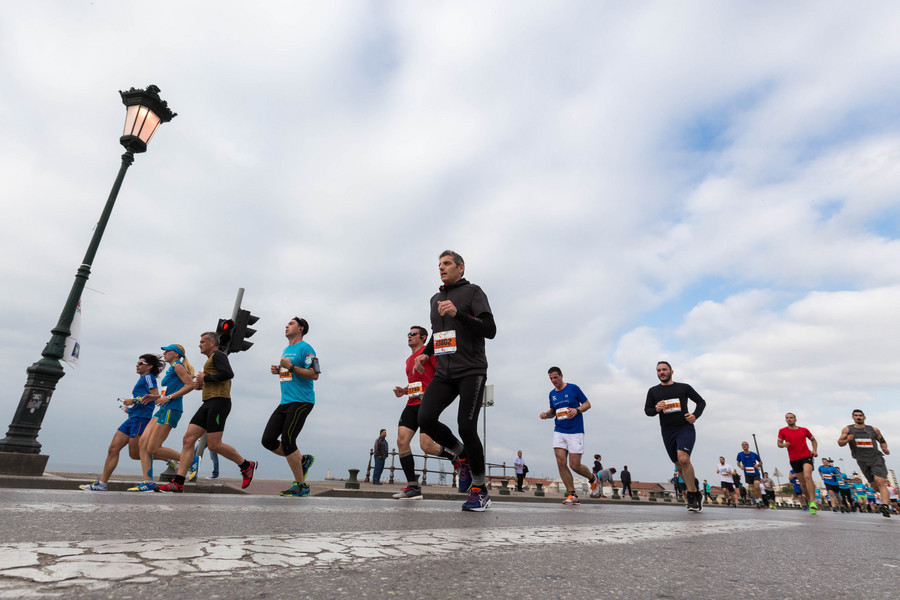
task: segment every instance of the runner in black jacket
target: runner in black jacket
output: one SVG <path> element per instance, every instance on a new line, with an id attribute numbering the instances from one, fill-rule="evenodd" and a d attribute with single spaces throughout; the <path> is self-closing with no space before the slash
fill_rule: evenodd
<path id="1" fill-rule="evenodd" d="M 455 252 L 448 250 L 441 254 L 439 262 L 440 276 L 443 284 L 430 301 L 431 311 L 432 337 L 421 355 L 416 358 L 416 371 L 422 372 L 422 363 L 433 355 L 437 357 L 437 366 L 434 378 L 426 390 L 421 404 L 418 423 L 421 430 L 442 446 L 441 455 L 453 460 L 459 470 L 459 490 L 466 491 L 471 487 L 469 499 L 463 505 L 463 510 L 482 511 L 491 505 L 485 486 L 485 467 L 484 450 L 477 431 L 477 421 L 482 404 L 487 370 L 484 338 L 494 339 L 496 328 L 487 297 L 480 288 L 464 279 L 465 264 L 461 256 Z M 459 395 L 458 425 L 461 442 L 449 428 L 438 420 L 441 413 L 454 401 Z"/>

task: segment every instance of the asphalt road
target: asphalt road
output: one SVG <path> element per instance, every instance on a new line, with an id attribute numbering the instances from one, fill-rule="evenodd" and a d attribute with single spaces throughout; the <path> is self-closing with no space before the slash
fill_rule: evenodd
<path id="1" fill-rule="evenodd" d="M 710 598 L 859 597 L 894 598 L 900 574 L 900 519 L 872 515 L 717 509 L 694 514 L 673 506 L 633 505 L 563 505 L 496 502 L 486 513 L 462 513 L 459 501 L 431 500 L 412 502 L 321 497 L 285 498 L 271 496 L 142 494 L 0 489 L 0 598 L 134 599 L 155 598 L 416 598 Z"/>

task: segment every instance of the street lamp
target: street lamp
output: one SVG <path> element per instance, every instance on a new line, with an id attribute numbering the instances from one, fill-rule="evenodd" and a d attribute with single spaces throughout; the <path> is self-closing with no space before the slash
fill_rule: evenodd
<path id="1" fill-rule="evenodd" d="M 52 336 L 42 352 L 42 358 L 25 370 L 28 375 L 23 394 L 6 436 L 0 442 L 0 474 L 23 475 L 42 475 L 49 456 L 40 454 L 41 445 L 37 440 L 37 435 L 56 384 L 65 374 L 60 361 L 64 357 L 66 340 L 71 333 L 70 328 L 90 271 L 91 266 L 126 172 L 134 160 L 134 154 L 146 151 L 147 145 L 160 124 L 171 121 L 176 115 L 159 96 L 159 87 L 151 85 L 145 90 L 131 89 L 126 92 L 119 92 L 126 109 L 125 127 L 120 142 L 125 148 L 120 169 L 69 294 L 56 327 L 51 330 Z"/>

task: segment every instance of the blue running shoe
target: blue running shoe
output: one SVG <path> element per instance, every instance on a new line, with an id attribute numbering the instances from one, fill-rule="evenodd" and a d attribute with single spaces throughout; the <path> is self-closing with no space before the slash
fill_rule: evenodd
<path id="1" fill-rule="evenodd" d="M 155 484 L 151 481 L 145 481 L 134 487 L 128 489 L 127 492 L 151 492 L 151 493 L 155 491 Z"/>
<path id="2" fill-rule="evenodd" d="M 280 495 L 282 496 L 301 497 L 305 497 L 310 495 L 310 490 L 309 486 L 305 483 L 300 483 L 294 482 L 293 486 L 290 488 L 281 492 Z"/>
<path id="3" fill-rule="evenodd" d="M 487 491 L 481 488 L 472 486 L 468 500 L 462 505 L 462 510 L 467 511 L 482 512 L 491 506 L 491 500 L 489 499 Z"/>
<path id="4" fill-rule="evenodd" d="M 102 483 L 98 481 L 89 484 L 85 484 L 79 485 L 79 488 L 86 491 L 108 491 L 108 487 L 106 483 Z"/>
<path id="5" fill-rule="evenodd" d="M 305 481 L 308 472 L 315 461 L 315 455 L 307 454 L 303 456 L 302 465 L 302 472 Z"/>
<path id="6" fill-rule="evenodd" d="M 468 492 L 472 484 L 472 478 L 471 471 L 467 463 L 464 459 L 459 459 L 453 462 L 458 472 L 458 486 L 459 492 L 463 493 Z"/>
<path id="7" fill-rule="evenodd" d="M 198 474 L 200 462 L 200 456 L 195 455 L 192 462 L 191 466 L 186 477 L 186 481 L 191 482 L 197 481 Z"/>

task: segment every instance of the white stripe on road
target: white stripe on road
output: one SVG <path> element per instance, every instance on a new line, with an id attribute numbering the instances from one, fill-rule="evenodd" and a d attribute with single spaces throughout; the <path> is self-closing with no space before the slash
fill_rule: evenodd
<path id="1" fill-rule="evenodd" d="M 300 567 L 325 568 L 393 557 L 435 555 L 466 551 L 563 544 L 626 544 L 656 540 L 664 538 L 736 533 L 794 526 L 799 524 L 767 521 L 736 520 L 701 522 L 637 522 L 597 526 L 578 526 L 574 537 L 572 527 L 526 527 L 481 529 L 446 529 L 236 537 L 204 539 L 181 539 L 24 543 L 0 545 L 0 597 L 44 597 L 52 589 L 75 585 L 100 589 L 123 583 L 146 584 L 180 574 L 220 575 L 236 569 L 268 570 Z M 27 582 L 51 585 L 39 590 Z"/>

